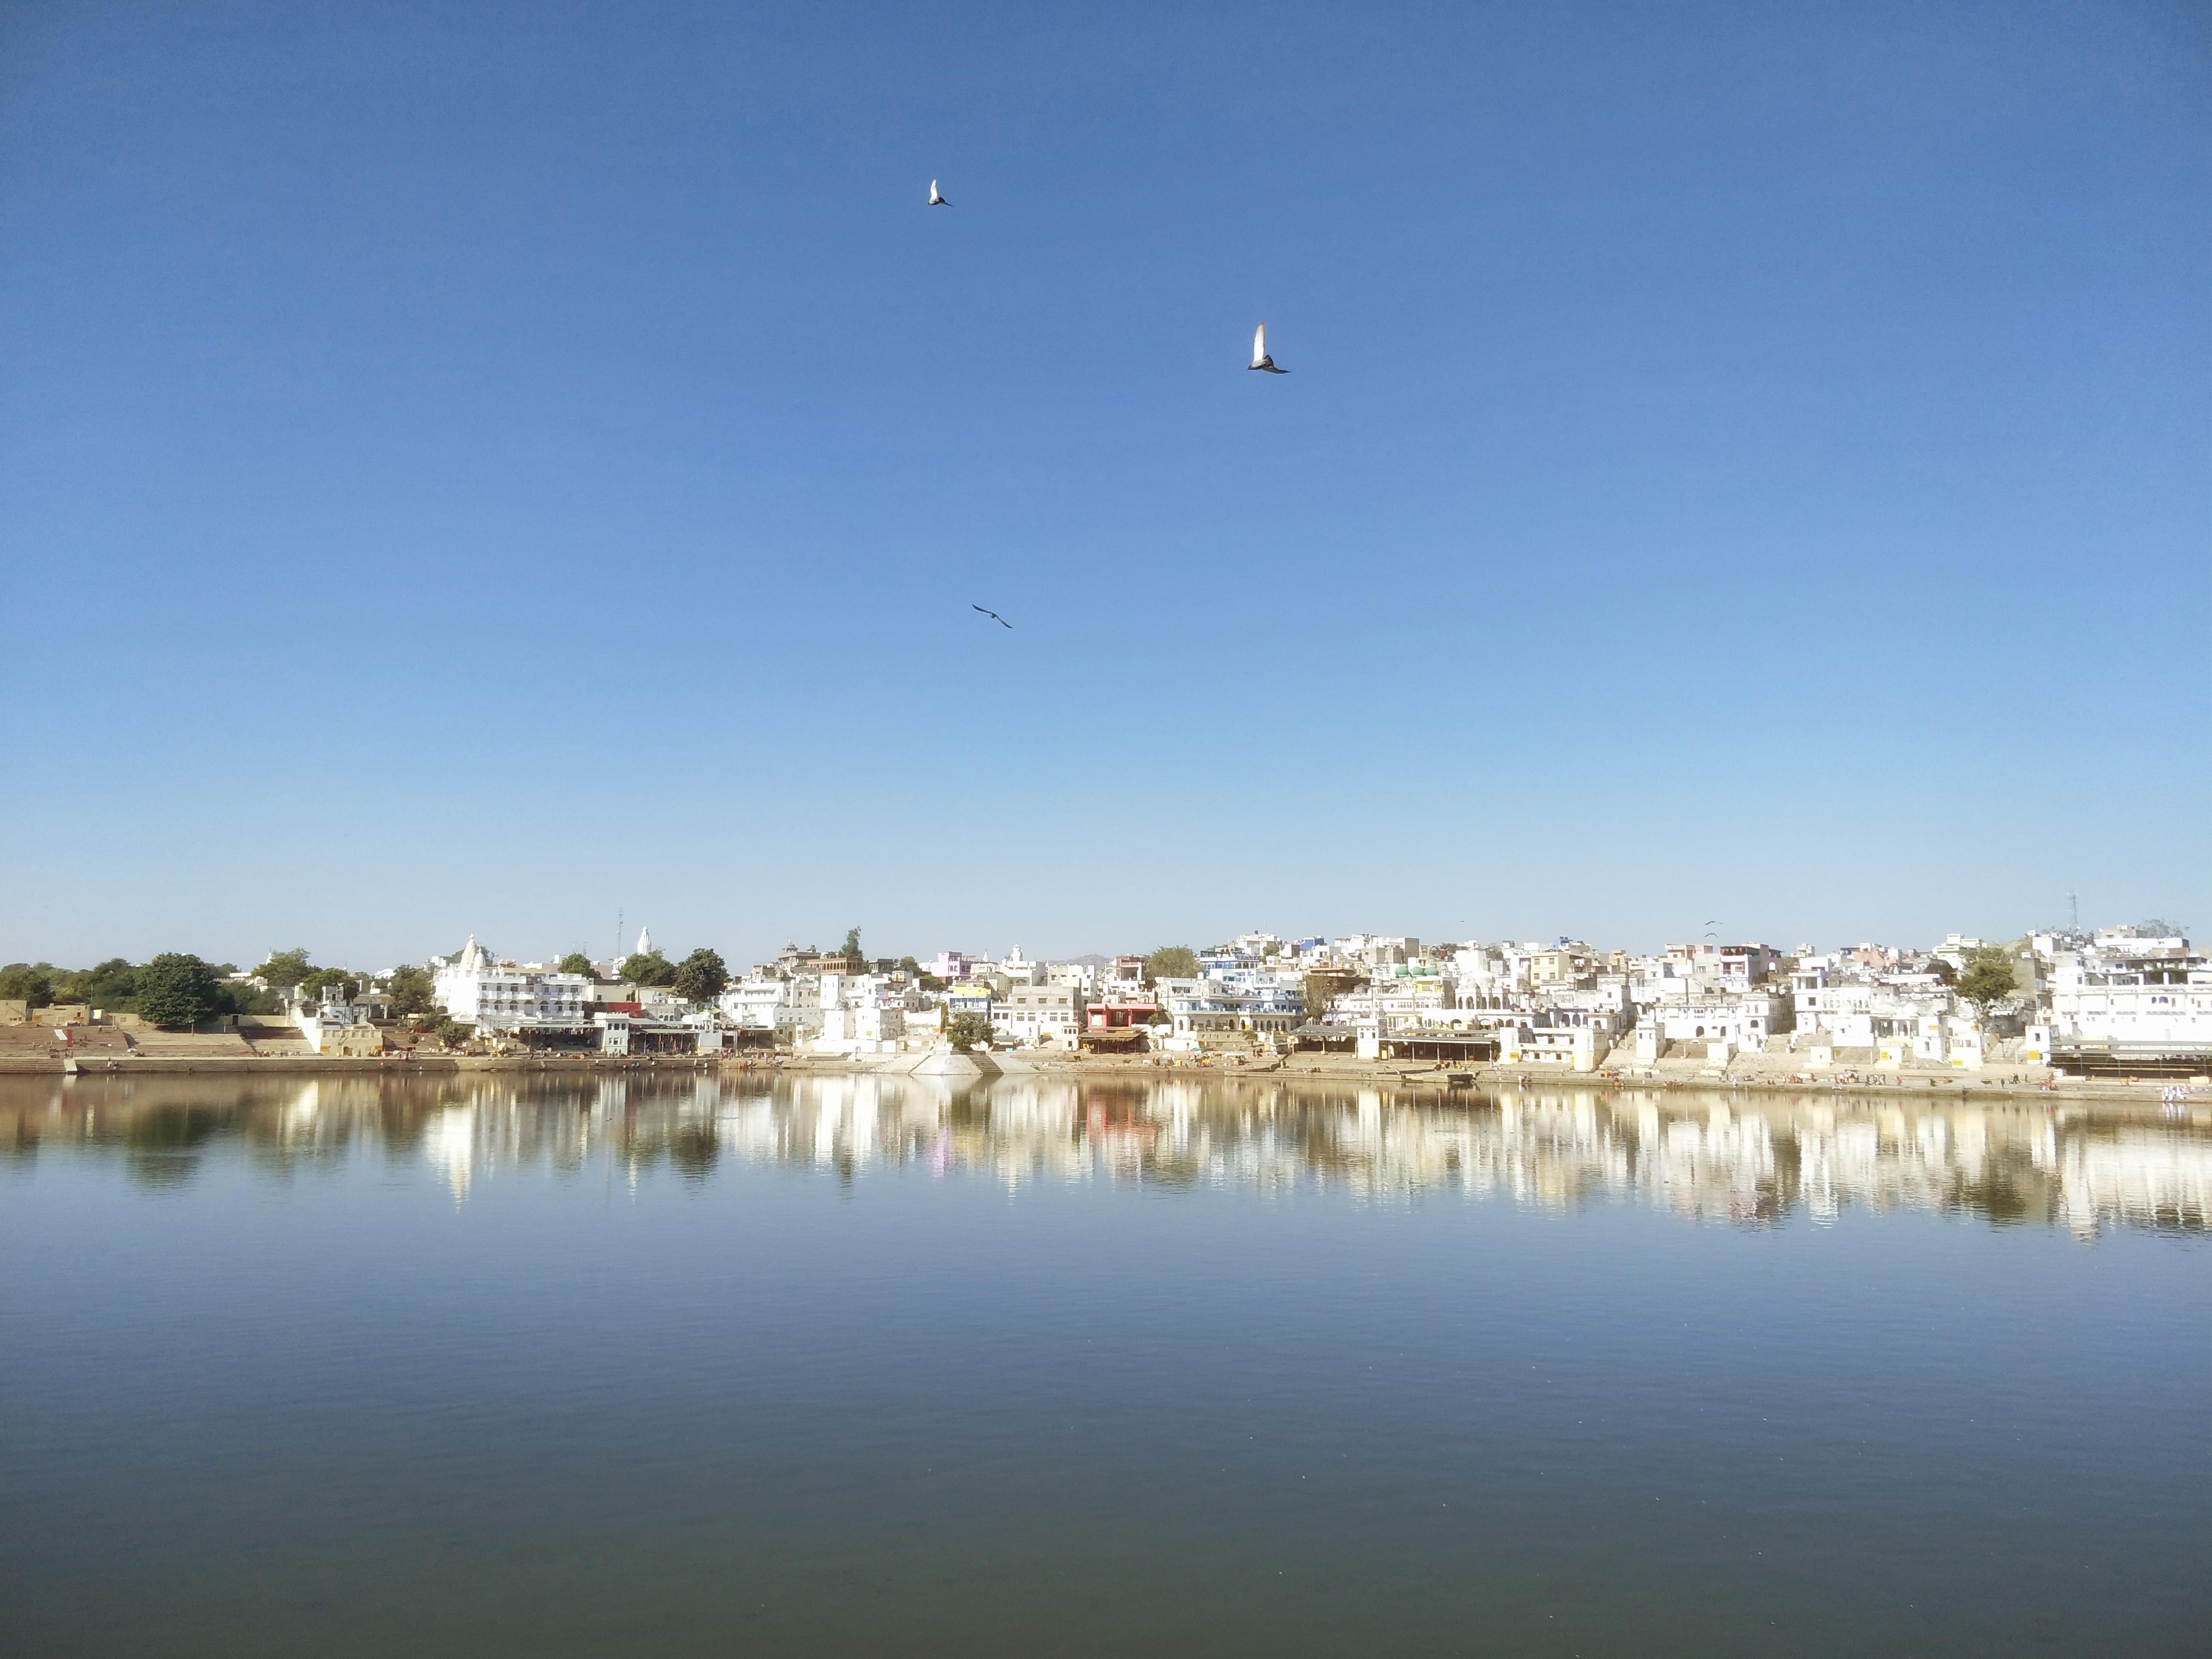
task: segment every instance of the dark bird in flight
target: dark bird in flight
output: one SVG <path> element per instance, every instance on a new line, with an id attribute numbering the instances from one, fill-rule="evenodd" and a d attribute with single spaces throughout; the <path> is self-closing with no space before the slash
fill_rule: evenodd
<path id="1" fill-rule="evenodd" d="M 927 205 L 951 205 L 949 199 L 943 197 L 939 191 L 937 179 L 933 179 L 930 182 Z"/>
<path id="2" fill-rule="evenodd" d="M 972 605 L 971 608 L 1000 623 L 1001 626 L 1011 629 L 1012 625 L 996 612 L 977 605 Z"/>
<path id="3" fill-rule="evenodd" d="M 1253 349 L 1253 361 L 1247 366 L 1249 371 L 1261 371 L 1280 374 L 1290 372 L 1275 365 L 1266 349 L 1265 325 L 1262 321 L 1255 331 Z"/>

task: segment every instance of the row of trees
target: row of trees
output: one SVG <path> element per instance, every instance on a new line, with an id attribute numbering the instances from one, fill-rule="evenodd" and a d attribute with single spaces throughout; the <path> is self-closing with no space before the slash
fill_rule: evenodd
<path id="1" fill-rule="evenodd" d="M 353 969 L 317 967 L 304 947 L 275 951 L 253 971 L 267 990 L 225 981 L 237 971 L 229 963 L 212 964 L 190 953 L 164 953 L 141 965 L 117 957 L 82 969 L 63 969 L 44 962 L 0 966 L 0 1000 L 21 1000 L 34 1007 L 78 1002 L 114 1012 L 134 1012 L 154 1025 L 191 1026 L 226 1015 L 274 1012 L 289 990 L 313 998 L 330 988 L 348 997 L 376 984 L 398 1018 L 422 1017 L 434 1012 L 430 974 L 419 967 L 400 966 L 377 980 Z M 633 955 L 622 964 L 623 978 L 641 987 L 669 988 L 692 1003 L 711 1003 L 728 987 L 731 975 L 721 955 L 703 946 L 673 963 L 659 951 Z M 1957 994 L 1984 1012 L 2018 988 L 2010 952 L 2000 946 L 1977 950 L 1954 982 Z M 1195 976 L 1200 969 L 1197 954 L 1187 945 L 1156 949 L 1145 958 L 1147 981 Z M 1361 981 L 1354 973 L 1308 975 L 1308 1004 L 1316 1008 Z M 593 975 L 593 965 L 580 952 L 572 952 L 559 963 L 562 971 Z M 963 1030 L 956 1018 L 953 1033 L 956 1048 L 988 1040 L 988 1030 Z M 843 953 L 859 955 L 860 929 L 848 933 Z M 900 965 L 920 978 L 919 964 L 909 956 Z M 2145 923 L 2146 933 L 2166 925 Z"/>
<path id="2" fill-rule="evenodd" d="M 48 963 L 15 963 L 0 969 L 0 1000 L 22 1000 L 33 1007 L 81 1003 L 109 1012 L 133 1013 L 157 1026 L 190 1026 L 228 1015 L 271 1013 L 281 1010 L 284 994 L 296 989 L 312 999 L 329 988 L 349 998 L 375 983 L 401 1017 L 428 1013 L 433 1009 L 431 976 L 421 968 L 402 966 L 377 981 L 355 969 L 316 967 L 304 948 L 276 952 L 253 971 L 266 989 L 234 981 L 238 970 L 230 963 L 211 963 L 191 953 L 163 953 L 140 965 L 118 957 L 82 969 L 61 969 Z"/>
<path id="3" fill-rule="evenodd" d="M 272 999 L 281 1000 L 286 993 L 296 990 L 304 999 L 319 999 L 325 990 L 333 990 L 348 999 L 375 985 L 381 985 L 393 1000 L 408 1004 L 397 1011 L 405 1015 L 423 1012 L 430 1008 L 428 974 L 415 967 L 395 969 L 380 981 L 363 972 L 343 968 L 315 966 L 304 947 L 275 952 L 253 971 L 265 985 Z"/>
<path id="4" fill-rule="evenodd" d="M 425 969 L 410 965 L 396 968 L 380 977 L 343 968 L 318 968 L 303 947 L 275 952 L 253 971 L 268 988 L 272 999 L 281 999 L 284 993 L 295 990 L 307 999 L 318 999 L 327 989 L 348 999 L 372 988 L 380 990 L 397 1017 L 406 1018 L 429 1014 L 434 1009 L 432 978 Z"/>
<path id="5" fill-rule="evenodd" d="M 257 1012 L 264 997 L 247 988 L 225 982 L 236 970 L 229 964 L 212 964 L 190 953 L 163 953 L 140 965 L 118 957 L 84 969 L 62 969 L 46 963 L 15 963 L 0 969 L 0 1000 L 21 1000 L 34 1007 L 81 1002 L 106 1011 L 134 1013 L 157 1027 L 188 1027 L 228 1014 Z"/>
<path id="6" fill-rule="evenodd" d="M 328 985 L 343 985 L 349 995 L 374 982 L 391 1000 L 394 1013 L 404 1017 L 430 1011 L 432 979 L 426 970 L 410 966 L 395 969 L 377 981 L 347 969 L 313 968 L 304 949 L 276 953 L 255 972 L 276 992 L 295 988 L 312 996 Z M 704 946 L 673 963 L 658 949 L 632 955 L 620 965 L 620 978 L 643 988 L 671 988 L 695 1003 L 714 1000 L 728 985 L 730 975 L 723 957 Z M 559 971 L 597 978 L 597 968 L 582 952 L 571 951 L 556 963 Z"/>
<path id="7" fill-rule="evenodd" d="M 211 963 L 188 953 L 165 953 L 142 965 L 115 957 L 88 969 L 64 969 L 48 963 L 16 963 L 0 967 L 0 1000 L 21 1000 L 33 1008 L 80 1002 L 108 1012 L 131 1012 L 159 1026 L 187 1026 L 228 1015 L 278 1012 L 289 992 L 311 1000 L 330 988 L 349 998 L 373 987 L 380 990 L 398 1018 L 420 1017 L 434 1012 L 432 976 L 422 968 L 403 965 L 380 977 L 342 967 L 318 967 L 305 946 L 274 951 L 252 972 L 261 986 L 229 982 L 239 972 L 232 963 Z M 641 987 L 671 989 L 690 1002 L 711 1003 L 728 987 L 731 976 L 724 957 L 711 948 L 701 947 L 678 962 L 670 962 L 659 950 L 631 956 L 621 966 L 622 978 Z M 594 964 L 580 952 L 570 952 L 558 964 L 562 971 L 595 976 Z M 847 933 L 846 953 L 858 954 L 859 929 Z M 909 957 L 902 965 L 918 975 L 918 965 Z"/>

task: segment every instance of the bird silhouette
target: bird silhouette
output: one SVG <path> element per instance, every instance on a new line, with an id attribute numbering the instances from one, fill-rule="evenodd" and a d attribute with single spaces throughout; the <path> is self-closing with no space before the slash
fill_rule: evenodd
<path id="1" fill-rule="evenodd" d="M 927 205 L 951 205 L 949 199 L 943 197 L 939 189 L 938 180 L 933 179 L 930 183 Z"/>
<path id="2" fill-rule="evenodd" d="M 1012 626 L 996 612 L 977 605 L 972 605 L 971 608 L 1000 623 L 1001 626 L 1011 629 Z"/>
<path id="3" fill-rule="evenodd" d="M 1267 351 L 1264 321 L 1255 330 L 1253 349 L 1253 360 L 1247 367 L 1249 371 L 1260 371 L 1279 374 L 1290 372 L 1277 366 Z"/>

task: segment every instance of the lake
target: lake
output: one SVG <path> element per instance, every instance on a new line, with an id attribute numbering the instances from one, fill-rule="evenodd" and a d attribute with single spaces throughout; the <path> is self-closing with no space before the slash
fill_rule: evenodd
<path id="1" fill-rule="evenodd" d="M 2109 1121 L 2033 1102 L 1963 1107 L 1541 1087 L 1463 1098 L 1244 1081 L 1003 1080 L 963 1092 L 918 1078 L 565 1081 L 490 1073 L 449 1079 L 0 1079 L 0 1650 L 21 1655 L 1488 1653 L 1545 1655 L 2192 1653 L 2212 1644 L 2212 1133 L 2191 1122 Z"/>

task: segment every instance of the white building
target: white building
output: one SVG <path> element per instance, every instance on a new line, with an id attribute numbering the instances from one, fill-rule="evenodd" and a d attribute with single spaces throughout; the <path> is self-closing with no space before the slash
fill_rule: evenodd
<path id="1" fill-rule="evenodd" d="M 1101 969 L 1092 963 L 1065 962 L 1049 964 L 1046 975 L 1046 983 L 1067 988 L 1086 999 L 1099 988 L 1102 978 Z"/>
<path id="2" fill-rule="evenodd" d="M 1539 1066 L 1551 1069 L 1584 1073 L 1595 1071 L 1611 1045 L 1611 1037 L 1592 1024 L 1516 1023 L 1498 1028 L 1500 1064 Z"/>
<path id="3" fill-rule="evenodd" d="M 884 979 L 873 975 L 821 975 L 817 987 L 818 1021 L 810 1046 L 817 1054 L 848 1055 L 896 1053 L 906 1033 L 906 1012 L 902 994 L 891 994 Z"/>
<path id="4" fill-rule="evenodd" d="M 758 968 L 728 985 L 715 1004 L 719 1014 L 736 1030 L 778 1032 L 799 1042 L 821 1030 L 820 977 L 811 974 L 784 975 Z"/>
<path id="5" fill-rule="evenodd" d="M 450 963 L 436 963 L 433 981 L 433 998 L 451 1018 L 490 1032 L 512 1032 L 534 1029 L 589 1029 L 596 985 L 589 976 L 490 960 L 471 935 L 463 951 Z"/>
<path id="6" fill-rule="evenodd" d="M 1646 1016 L 1646 1022 L 1655 1026 L 1661 1042 L 1705 1043 L 1708 1057 L 1723 1058 L 1735 1054 L 1763 1052 L 1766 1037 L 1790 1031 L 1793 1023 L 1789 997 L 1763 991 L 1713 995 L 1659 1004 Z"/>
<path id="7" fill-rule="evenodd" d="M 820 1031 L 811 1044 L 817 1054 L 851 1055 L 897 1053 L 906 1033 L 906 1011 L 900 1006 L 867 1002 L 823 1007 Z"/>
<path id="8" fill-rule="evenodd" d="M 1515 997 L 1529 990 L 1528 957 L 1511 947 L 1469 945 L 1458 949 L 1451 958 L 1452 973 L 1462 1006 L 1504 1010 L 1520 1006 Z"/>
<path id="9" fill-rule="evenodd" d="M 995 976 L 1003 978 L 1012 985 L 1042 984 L 1047 977 L 1046 964 L 1027 957 L 1017 944 L 1012 947 L 1007 955 L 991 970 Z"/>
<path id="10" fill-rule="evenodd" d="M 368 1007 L 344 997 L 342 986 L 325 987 L 316 1004 L 300 1003 L 294 1012 L 294 1018 L 307 1045 L 318 1054 L 362 1055 L 382 1053 L 385 1045 L 381 1030 L 370 1019 Z"/>
<path id="11" fill-rule="evenodd" d="M 2050 983 L 2051 1040 L 2056 1063 L 2064 1066 L 2069 1056 L 2118 1063 L 2186 1060 L 2212 1069 L 2212 960 L 2188 953 L 2187 940 L 2108 939 L 2102 934 L 2089 951 L 2059 953 Z M 2130 946 L 2150 947 L 2137 956 Z"/>
<path id="12" fill-rule="evenodd" d="M 1036 1044 L 1042 1038 L 1054 1046 L 1073 1048 L 1084 1025 L 1088 999 L 1073 987 L 1063 984 L 1027 984 L 1016 982 L 994 1003 L 991 1012 L 994 1035 L 1014 1043 Z"/>
<path id="13" fill-rule="evenodd" d="M 771 975 L 752 974 L 727 986 L 718 1002 L 723 1014 L 740 1030 L 772 1030 L 777 1025 L 777 1011 L 789 1003 L 794 981 Z"/>
<path id="14" fill-rule="evenodd" d="M 1864 1024 L 1882 990 L 1868 978 L 1840 979 L 1828 965 L 1802 965 L 1791 974 L 1791 998 L 1796 1030 L 1806 1033 L 1826 1032 L 1836 1036 L 1838 1046 L 1863 1046 L 1871 1037 L 1871 1027 Z M 1857 1044 L 1846 1043 L 1840 1034 L 1848 1028 L 1855 1030 L 1862 1039 Z"/>
<path id="15" fill-rule="evenodd" d="M 1955 995 L 1932 976 L 1891 975 L 1881 981 L 1863 969 L 1840 970 L 1832 966 L 1802 965 L 1791 974 L 1790 1005 L 1797 1033 L 1822 1040 L 1831 1048 L 1875 1050 L 1876 1064 L 1887 1064 L 1885 1055 L 1951 1064 L 1951 1048 L 1978 1049 L 1984 1040 L 1978 1024 L 1957 1012 Z M 1954 1042 L 1953 1031 L 1972 1033 Z"/>
<path id="16" fill-rule="evenodd" d="M 1171 1052 L 1193 1052 L 1203 1047 L 1208 1038 L 1218 1040 L 1236 1033 L 1273 1036 L 1290 1032 L 1304 1018 L 1304 1004 L 1297 994 L 1279 983 L 1252 983 L 1239 989 L 1212 977 L 1169 978 L 1157 981 L 1153 991 L 1173 1030 L 1161 1045 Z"/>

